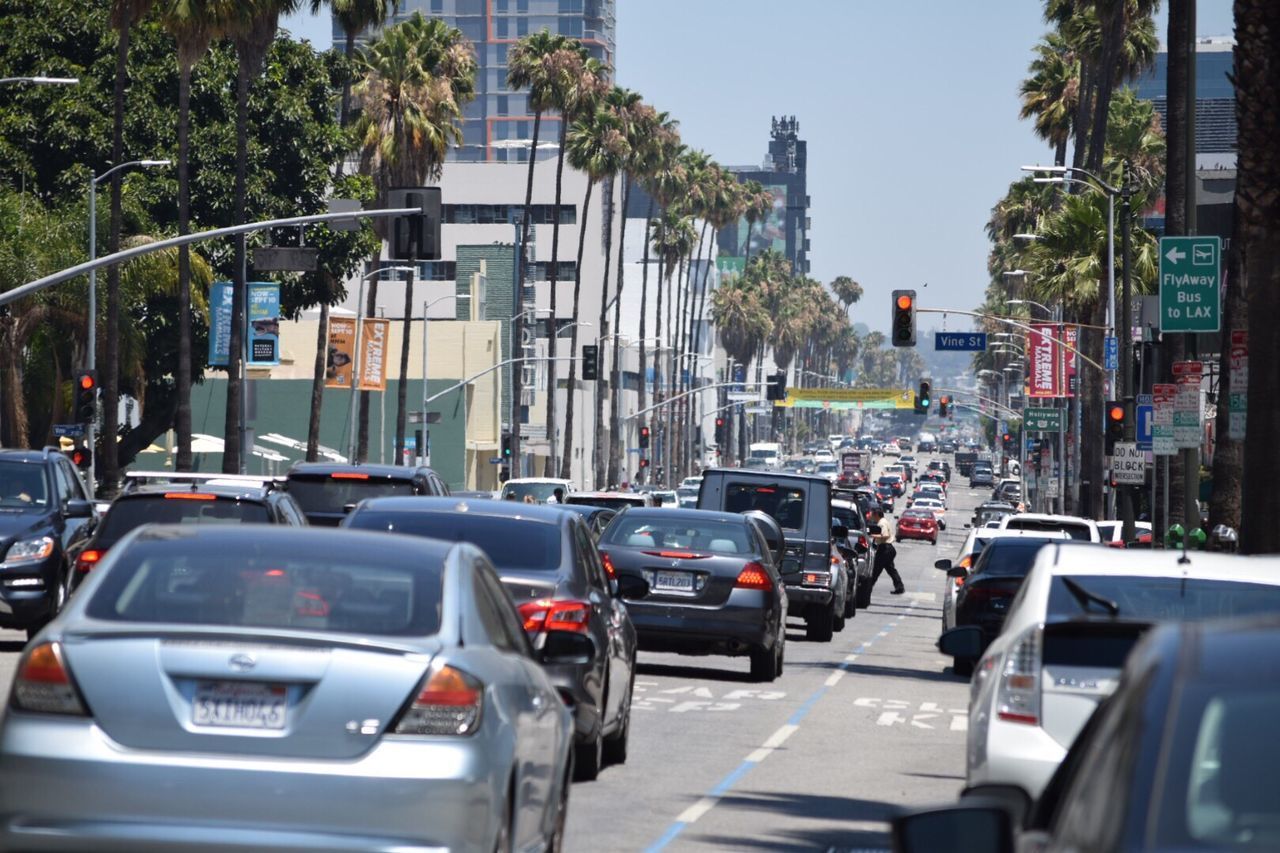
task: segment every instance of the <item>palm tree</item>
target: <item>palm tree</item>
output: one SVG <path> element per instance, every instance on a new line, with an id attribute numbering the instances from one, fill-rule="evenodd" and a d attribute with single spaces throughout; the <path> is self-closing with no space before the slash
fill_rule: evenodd
<path id="1" fill-rule="evenodd" d="M 655 196 L 653 180 L 665 168 L 671 153 L 679 147 L 678 124 L 665 111 L 655 114 L 648 140 L 641 145 L 641 152 L 633 166 L 636 170 L 636 178 L 647 191 L 648 200 L 642 262 L 642 278 L 640 303 L 642 307 L 639 326 L 639 360 L 641 380 L 638 395 L 638 410 L 647 408 L 647 363 L 646 342 L 648 310 L 648 292 L 650 253 L 653 242 L 655 224 L 654 219 Z"/>
<path id="2" fill-rule="evenodd" d="M 582 260 L 588 228 L 588 219 L 591 197 L 596 184 L 617 172 L 628 152 L 628 146 L 624 132 L 613 112 L 603 109 L 598 109 L 574 122 L 566 137 L 567 158 L 571 166 L 585 173 L 588 178 L 579 225 L 579 236 L 575 277 L 573 317 L 579 316 L 582 276 Z M 576 361 L 571 361 L 568 382 L 569 393 L 567 397 L 566 418 L 561 466 L 561 478 L 568 478 L 571 464 L 576 375 Z M 574 326 L 571 341 L 571 351 L 576 352 L 579 326 Z M 596 452 L 601 451 L 597 442 Z"/>
<path id="3" fill-rule="evenodd" d="M 656 286 L 658 295 L 655 319 L 655 330 L 658 338 L 668 345 L 664 348 L 669 351 L 677 345 L 672 335 L 671 308 L 674 298 L 666 298 L 665 334 L 663 330 L 664 315 L 663 310 L 664 292 L 670 294 L 678 265 L 692 252 L 697 240 L 697 230 L 691 217 L 685 215 L 674 205 L 667 205 L 654 224 L 652 241 L 659 260 L 659 279 Z M 667 399 L 674 393 L 670 358 L 664 366 L 659 347 L 655 359 L 655 385 Z M 668 470 L 672 467 L 672 444 L 670 406 L 661 414 L 663 463 Z"/>
<path id="4" fill-rule="evenodd" d="M 843 311 L 847 314 L 851 307 L 858 302 L 863 294 L 863 287 L 849 276 L 839 276 L 831 283 L 831 289 L 843 307 Z"/>
<path id="5" fill-rule="evenodd" d="M 357 129 L 361 153 L 361 171 L 372 176 L 381 203 L 385 204 L 393 187 L 418 186 L 426 181 L 438 179 L 450 146 L 461 141 L 462 106 L 474 97 L 476 65 L 470 46 L 459 31 L 438 19 L 427 19 L 419 13 L 389 29 L 361 55 L 362 80 L 353 90 L 363 108 Z M 413 277 L 407 281 L 397 406 L 396 458 L 401 460 L 405 434 L 409 325 L 412 314 Z M 362 406 L 357 456 L 362 462 L 368 454 L 368 406 Z M 376 305 L 376 280 L 370 284 L 368 313 L 372 314 Z M 386 224 L 382 225 L 382 236 L 386 238 Z"/>
<path id="6" fill-rule="evenodd" d="M 747 224 L 746 237 L 741 248 L 743 252 L 744 265 L 750 261 L 750 251 L 753 228 L 756 223 L 764 220 L 772 210 L 775 196 L 758 181 L 750 180 L 744 184 L 746 205 L 743 214 Z"/>
<path id="7" fill-rule="evenodd" d="M 398 0 L 312 0 L 311 11 L 315 15 L 327 1 L 344 33 L 344 56 L 346 63 L 339 113 L 340 128 L 347 128 L 350 118 L 350 105 L 353 80 L 352 67 L 357 36 L 366 30 L 383 26 L 389 14 L 400 7 Z M 321 414 L 326 376 L 326 359 L 330 305 L 334 291 L 334 280 L 328 272 L 321 274 L 320 314 L 317 331 L 317 345 L 314 363 L 306 456 L 307 461 L 316 461 L 319 457 L 319 445 Z M 335 181 L 344 175 L 347 153 L 344 149 L 335 165 Z"/>
<path id="8" fill-rule="evenodd" d="M 722 346 L 735 363 L 748 365 L 757 352 L 760 344 L 773 330 L 773 319 L 768 310 L 761 287 L 751 275 L 734 276 L 718 287 L 712 296 L 712 316 L 719 333 Z"/>
<path id="9" fill-rule="evenodd" d="M 1079 98 L 1080 74 L 1079 63 L 1070 45 L 1060 33 L 1051 32 L 1034 48 L 1035 56 L 1029 67 L 1030 76 L 1021 83 L 1020 91 L 1022 104 L 1020 118 L 1034 118 L 1036 134 L 1055 147 L 1055 165 L 1066 165 L 1066 151 Z"/>

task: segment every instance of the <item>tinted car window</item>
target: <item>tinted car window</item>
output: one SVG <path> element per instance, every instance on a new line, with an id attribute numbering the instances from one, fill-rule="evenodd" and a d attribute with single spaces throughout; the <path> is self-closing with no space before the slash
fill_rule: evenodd
<path id="1" fill-rule="evenodd" d="M 762 511 L 774 518 L 783 529 L 802 530 L 805 524 L 805 492 L 797 487 L 735 483 L 728 485 L 725 491 L 724 511 L 734 513 L 756 510 Z"/>
<path id="2" fill-rule="evenodd" d="M 257 547 L 229 547 L 193 549 L 193 543 L 180 538 L 136 542 L 112 563 L 105 579 L 89 603 L 86 613 L 94 618 L 117 622 L 151 622 L 325 631 L 388 635 L 430 635 L 439 630 L 442 589 L 440 567 L 404 561 L 404 554 L 385 555 L 363 548 L 284 554 Z"/>
<path id="3" fill-rule="evenodd" d="M 992 540 L 982 551 L 981 555 L 975 560 L 973 575 L 1023 577 L 1028 573 L 1036 555 L 1042 546 L 1056 540 L 1022 537 Z"/>
<path id="4" fill-rule="evenodd" d="M 495 567 L 501 570 L 555 571 L 560 567 L 561 547 L 561 534 L 558 526 L 541 522 L 459 513 L 369 511 L 356 513 L 348 517 L 346 527 L 357 529 L 380 530 L 474 544 L 486 553 Z"/>
<path id="5" fill-rule="evenodd" d="M 620 510 L 625 508 L 643 505 L 643 499 L 633 498 L 584 498 L 576 496 L 571 496 L 565 499 L 567 504 L 587 505 L 606 508 L 614 510 Z"/>
<path id="6" fill-rule="evenodd" d="M 99 527 L 96 541 L 99 548 L 108 548 L 134 529 L 148 523 L 167 524 L 217 524 L 266 523 L 270 521 L 266 507 L 260 503 L 230 499 L 166 498 L 162 495 L 125 498 L 114 502 Z"/>
<path id="7" fill-rule="evenodd" d="M 860 513 L 848 508 L 832 505 L 831 512 L 833 524 L 837 524 L 843 526 L 851 530 L 858 530 L 863 528 L 862 518 Z"/>
<path id="8" fill-rule="evenodd" d="M 41 510 L 49 506 L 50 489 L 42 465 L 17 462 L 0 462 L 0 509 L 17 510 Z"/>
<path id="9" fill-rule="evenodd" d="M 380 478 L 367 479 L 322 477 L 291 477 L 288 481 L 288 491 L 306 513 L 341 512 L 347 504 L 356 504 L 367 498 L 393 496 L 410 496 L 416 493 L 411 481 L 397 481 Z"/>
<path id="10" fill-rule="evenodd" d="M 1119 617 L 1170 621 L 1193 619 L 1224 618 L 1280 611 L 1280 586 L 1213 580 L 1111 575 L 1084 575 L 1071 578 L 1087 591 L 1117 604 Z M 1096 604 L 1082 605 L 1059 576 L 1052 580 L 1048 602 L 1049 618 L 1079 616 L 1082 612 L 1105 613 L 1104 609 Z"/>
<path id="11" fill-rule="evenodd" d="M 936 519 L 936 515 L 932 511 L 926 510 L 909 509 L 902 514 L 901 518 L 928 519 Z"/>
<path id="12" fill-rule="evenodd" d="M 526 496 L 532 496 L 536 502 L 543 503 L 547 502 L 549 498 L 553 497 L 556 489 L 560 489 L 563 494 L 565 490 L 563 486 L 557 483 L 516 483 L 508 482 L 502 487 L 501 498 L 505 500 L 523 501 Z"/>
<path id="13" fill-rule="evenodd" d="M 601 545 L 686 549 L 711 553 L 757 555 L 756 540 L 752 537 L 745 523 L 699 520 L 684 518 L 659 518 L 628 513 L 615 520 L 605 532 L 601 540 Z"/>

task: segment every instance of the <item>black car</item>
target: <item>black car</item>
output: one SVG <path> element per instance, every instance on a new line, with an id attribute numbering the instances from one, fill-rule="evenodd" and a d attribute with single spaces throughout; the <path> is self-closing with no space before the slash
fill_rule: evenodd
<path id="1" fill-rule="evenodd" d="M 368 464 L 353 465 L 338 463 L 296 463 L 286 475 L 286 489 L 302 507 L 311 525 L 337 526 L 354 506 L 366 498 L 398 496 L 447 496 L 451 493 L 443 481 L 431 468 Z"/>
<path id="2" fill-rule="evenodd" d="M 971 521 L 971 526 L 975 528 L 985 527 L 988 522 L 998 521 L 1006 515 L 1012 514 L 1017 510 L 1012 504 L 1002 501 L 986 501 L 975 508 Z"/>
<path id="3" fill-rule="evenodd" d="M 1110 851 L 1280 850 L 1280 796 L 1274 782 L 1275 767 L 1280 766 L 1280 739 L 1275 738 L 1275 721 L 1280 715 L 1280 620 L 1272 615 L 1248 620 L 1172 623 L 1150 630 L 1129 654 L 1115 692 L 1094 711 L 1035 804 L 1018 788 L 963 800 L 956 806 L 901 816 L 893 821 L 894 849 L 907 853 L 1007 853 L 1020 840 L 1019 849 Z"/>
<path id="4" fill-rule="evenodd" d="M 581 514 L 558 507 L 503 501 L 412 498 L 366 499 L 347 516 L 342 526 L 354 529 L 379 530 L 474 544 L 485 552 L 497 570 L 536 649 L 541 648 L 549 631 L 570 631 L 591 637 L 594 652 L 583 661 L 547 664 L 546 672 L 575 717 L 575 775 L 582 780 L 595 779 L 604 763 L 621 763 L 626 760 L 637 646 L 636 631 L 620 596 L 642 597 L 647 591 L 643 583 L 610 578 Z"/>
<path id="5" fill-rule="evenodd" d="M 758 510 L 774 518 L 784 531 L 786 553 L 781 568 L 788 595 L 788 615 L 805 618 L 807 639 L 828 643 L 836 632 L 844 629 L 846 600 L 852 593 L 847 566 L 832 539 L 831 497 L 833 484 L 823 477 L 716 468 L 705 471 L 699 492 L 697 509 L 737 513 Z"/>
<path id="6" fill-rule="evenodd" d="M 948 483 L 951 481 L 951 466 L 949 462 L 942 460 L 933 460 L 929 463 L 928 470 L 931 472 L 940 472 Z"/>
<path id="7" fill-rule="evenodd" d="M 618 513 L 616 510 L 605 507 L 587 504 L 564 503 L 558 507 L 564 510 L 574 512 L 581 515 L 592 535 L 594 540 L 598 542 L 601 535 Z"/>
<path id="8" fill-rule="evenodd" d="M 650 592 L 642 599 L 626 605 L 637 630 L 640 649 L 685 654 L 748 655 L 752 677 L 758 681 L 772 681 L 781 673 L 783 665 L 787 593 L 769 547 L 755 524 L 740 514 L 696 510 L 632 509 L 617 515 L 598 543 L 604 563 L 621 577 L 630 576 L 647 582 Z"/>
<path id="9" fill-rule="evenodd" d="M 291 496 L 280 489 L 278 482 L 259 478 L 215 475 L 163 474 L 134 473 L 127 475 L 125 490 L 112 503 L 95 531 L 77 556 L 70 587 L 77 588 L 106 554 L 108 550 L 132 530 L 145 524 L 218 524 L 243 523 L 305 526 L 307 521 L 302 509 Z"/>
<path id="10" fill-rule="evenodd" d="M 73 560 L 96 526 L 96 513 L 78 471 L 68 458 L 55 448 L 39 450 L 0 450 L 0 553 L 4 554 L 0 567 L 0 627 L 27 631 L 32 637 L 60 610 L 70 592 Z"/>

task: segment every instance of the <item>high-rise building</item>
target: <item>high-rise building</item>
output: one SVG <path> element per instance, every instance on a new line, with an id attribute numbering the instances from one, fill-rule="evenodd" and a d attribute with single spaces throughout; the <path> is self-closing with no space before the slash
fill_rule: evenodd
<path id="1" fill-rule="evenodd" d="M 611 68 L 615 65 L 615 0 L 403 0 L 393 22 L 404 20 L 417 12 L 429 17 L 442 19 L 459 30 L 475 47 L 478 67 L 476 99 L 465 107 L 464 146 L 452 152 L 450 159 L 466 161 L 526 162 L 535 119 L 528 106 L 527 92 L 512 92 L 506 85 L 508 51 L 520 38 L 543 29 L 579 39 L 593 56 Z M 554 156 L 560 121 L 555 115 L 545 116 L 540 130 L 539 157 Z M 334 44 L 341 43 L 343 36 L 335 19 Z"/>
<path id="2" fill-rule="evenodd" d="M 773 117 L 768 152 L 761 167 L 729 167 L 741 182 L 756 180 L 774 195 L 774 208 L 766 217 L 749 228 L 745 218 L 722 230 L 718 236 L 722 266 L 732 267 L 725 257 L 745 259 L 749 242 L 752 257 L 763 249 L 772 249 L 785 255 L 791 262 L 796 273 L 803 274 L 809 272 L 809 197 L 807 193 L 807 142 L 799 138 L 799 124 L 794 116 Z"/>
<path id="3" fill-rule="evenodd" d="M 1235 167 L 1237 132 L 1234 89 L 1229 75 L 1232 71 L 1234 40 L 1228 37 L 1201 37 L 1196 40 L 1195 75 L 1196 101 L 1196 145 L 1197 167 L 1203 169 L 1231 169 Z M 1162 46 L 1152 67 L 1135 81 L 1134 88 L 1139 97 L 1152 100 L 1163 121 L 1167 116 L 1168 50 Z"/>

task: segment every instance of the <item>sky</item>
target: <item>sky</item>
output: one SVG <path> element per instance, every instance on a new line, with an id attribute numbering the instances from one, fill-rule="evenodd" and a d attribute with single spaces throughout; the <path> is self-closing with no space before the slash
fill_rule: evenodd
<path id="1" fill-rule="evenodd" d="M 982 301 L 989 245 L 982 230 L 990 210 L 1025 164 L 1051 162 L 1052 153 L 1018 117 L 1018 91 L 1035 43 L 1046 31 L 1040 2 L 1031 0 L 617 0 L 617 82 L 678 119 L 683 140 L 727 166 L 759 164 L 766 153 L 772 116 L 795 115 L 808 146 L 808 191 L 811 198 L 811 276 L 825 282 L 846 274 L 864 285 L 864 297 L 853 319 L 887 332 L 891 290 L 916 287 L 919 307 L 970 310 Z M 1228 36 L 1232 29 L 1231 0 L 1198 0 L 1197 33 Z M 321 48 L 329 46 L 331 25 L 326 18 L 294 17 L 282 25 Z M 1162 39 L 1168 24 L 1162 9 L 1156 27 Z M 959 317 L 951 328 L 968 327 Z"/>

